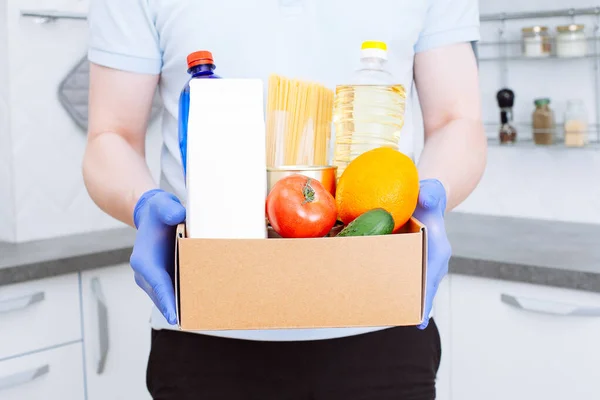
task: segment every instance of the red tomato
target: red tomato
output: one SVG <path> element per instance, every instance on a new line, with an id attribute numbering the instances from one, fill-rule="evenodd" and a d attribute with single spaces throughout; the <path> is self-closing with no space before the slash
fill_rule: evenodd
<path id="1" fill-rule="evenodd" d="M 320 182 L 299 174 L 294 174 L 278 181 L 273 187 L 266 200 L 266 211 L 267 217 L 273 229 L 284 238 L 304 238 L 323 237 L 327 235 L 335 224 L 337 219 L 337 212 L 335 200 L 332 194 L 326 190 Z"/>

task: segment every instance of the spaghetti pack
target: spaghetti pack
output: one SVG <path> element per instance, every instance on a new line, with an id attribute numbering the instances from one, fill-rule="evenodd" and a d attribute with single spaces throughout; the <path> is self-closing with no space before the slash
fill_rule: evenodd
<path id="1" fill-rule="evenodd" d="M 274 74 L 269 77 L 266 119 L 267 163 L 269 167 L 285 165 L 326 165 L 328 160 L 329 146 L 331 138 L 331 129 L 333 102 L 334 96 L 333 91 L 318 83 L 288 78 Z"/>

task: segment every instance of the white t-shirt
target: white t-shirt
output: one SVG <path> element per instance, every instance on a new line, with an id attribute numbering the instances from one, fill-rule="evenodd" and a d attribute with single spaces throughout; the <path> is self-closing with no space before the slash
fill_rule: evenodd
<path id="1" fill-rule="evenodd" d="M 422 138 L 422 125 L 414 120 L 414 114 L 419 115 L 413 88 L 413 62 L 416 53 L 451 44 L 479 40 L 479 17 L 477 0 L 312 0 L 233 0 L 225 1 L 181 0 L 91 0 L 89 19 L 90 33 L 89 60 L 97 64 L 125 71 L 150 74 L 161 74 L 159 89 L 164 105 L 162 120 L 163 137 L 161 187 L 174 193 L 185 203 L 185 188 L 178 141 L 178 103 L 180 92 L 188 78 L 186 60 L 187 54 L 199 50 L 208 50 L 213 53 L 217 74 L 225 78 L 262 78 L 266 85 L 270 73 L 318 81 L 332 88 L 346 80 L 359 65 L 360 44 L 366 40 L 385 41 L 388 45 L 388 69 L 399 83 L 405 86 L 409 94 L 400 145 L 402 151 L 412 156 L 416 145 L 415 138 Z M 341 337 L 371 331 L 382 328 L 354 329 L 341 329 L 205 332 L 214 335 L 261 340 L 302 340 Z M 152 317 L 152 327 L 172 329 L 155 307 Z"/>

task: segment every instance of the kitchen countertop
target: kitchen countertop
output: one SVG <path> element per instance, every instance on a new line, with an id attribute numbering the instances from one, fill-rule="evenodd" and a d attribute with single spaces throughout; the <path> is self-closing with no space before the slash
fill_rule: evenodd
<path id="1" fill-rule="evenodd" d="M 449 267 L 451 273 L 566 288 L 600 292 L 600 247 L 598 243 L 600 236 L 600 225 L 489 216 L 458 213 L 449 213 L 446 218 L 447 229 L 453 252 L 453 256 Z"/>
<path id="2" fill-rule="evenodd" d="M 448 213 L 446 220 L 447 230 L 453 249 L 453 255 L 450 265 L 450 273 L 598 292 L 600 293 L 600 249 L 596 243 L 600 235 L 600 225 L 558 222 L 457 213 Z M 0 285 L 4 285 L 119 264 L 128 263 L 136 233 L 131 227 L 17 244 L 0 243 Z"/>
<path id="3" fill-rule="evenodd" d="M 36 241 L 15 244 L 0 242 L 0 285 L 16 283 L 119 264 L 128 263 L 135 237 L 135 232 L 133 228 L 119 228 L 116 229 Z"/>

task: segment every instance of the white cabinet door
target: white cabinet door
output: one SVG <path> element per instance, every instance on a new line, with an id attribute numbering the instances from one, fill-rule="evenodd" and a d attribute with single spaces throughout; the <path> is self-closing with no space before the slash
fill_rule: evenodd
<path id="1" fill-rule="evenodd" d="M 135 283 L 131 268 L 124 264 L 118 266 L 85 272 L 82 273 L 83 312 L 84 326 L 84 347 L 85 351 L 88 400 L 136 400 L 151 399 L 146 387 L 145 375 L 150 345 L 151 332 L 149 322 L 152 304 L 145 294 Z"/>
<path id="2" fill-rule="evenodd" d="M 450 305 L 451 277 L 447 276 L 442 282 L 436 295 L 434 307 L 434 313 L 433 317 L 440 333 L 442 352 L 440 369 L 438 371 L 436 384 L 437 400 L 450 400 L 450 377 L 451 356 Z"/>
<path id="3" fill-rule="evenodd" d="M 478 400 L 535 399 L 554 400 L 598 398 L 600 377 L 600 294 L 478 278 L 459 276 L 453 276 L 451 296 L 452 384 L 452 398 L 459 400 Z"/>
<path id="4" fill-rule="evenodd" d="M 79 287 L 79 278 L 77 274 L 72 274 L 57 277 L 4 286 L 0 286 L 0 360 L 24 353 L 81 340 L 81 329 Z"/>
<path id="5" fill-rule="evenodd" d="M 73 344 L 50 350 L 11 359 L 0 362 L 0 400 L 45 400 L 49 399 L 72 400 L 80 400 L 85 399 L 84 382 L 84 377 L 82 369 L 82 343 Z"/>

